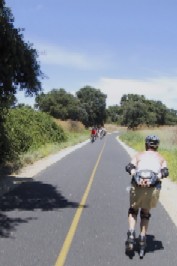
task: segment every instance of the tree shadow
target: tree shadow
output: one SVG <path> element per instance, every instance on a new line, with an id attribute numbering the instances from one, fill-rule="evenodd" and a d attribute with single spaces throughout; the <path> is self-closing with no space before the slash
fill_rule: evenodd
<path id="1" fill-rule="evenodd" d="M 9 192 L 1 196 L 0 205 L 0 211 L 6 212 L 9 211 L 17 209 L 19 210 L 32 211 L 36 209 L 39 209 L 43 211 L 49 211 L 55 209 L 66 208 L 70 208 L 87 207 L 81 205 L 77 202 L 70 201 L 63 196 L 61 191 L 58 191 L 53 185 L 44 183 L 39 181 L 36 181 L 32 179 L 26 181 L 26 179 L 20 179 L 21 184 Z M 16 181 L 14 182 L 19 182 L 15 179 Z"/>
<path id="2" fill-rule="evenodd" d="M 164 250 L 164 247 L 161 241 L 157 240 L 156 240 L 154 235 L 147 235 L 146 243 L 147 245 L 146 244 L 145 254 L 148 253 L 152 253 L 156 251 L 157 250 Z M 125 253 L 127 257 L 128 255 L 129 259 L 133 259 L 133 258 L 137 252 L 139 255 L 139 242 L 137 237 L 135 241 L 135 243 L 136 241 L 134 250 L 128 251 L 126 249 Z"/>
<path id="3" fill-rule="evenodd" d="M 4 214 L 0 214 L 0 237 L 2 238 L 6 238 L 10 237 L 13 238 L 13 233 L 18 225 L 22 223 L 27 223 L 29 221 L 37 219 L 33 217 L 28 217 L 24 219 L 17 217 L 16 218 L 8 217 L 8 216 Z"/>
<path id="4" fill-rule="evenodd" d="M 10 237 L 13 230 L 20 224 L 29 222 L 30 220 L 37 219 L 33 217 L 23 218 L 17 218 L 19 217 L 14 218 L 7 216 L 7 212 L 16 210 L 21 211 L 33 211 L 38 209 L 42 211 L 50 211 L 58 209 L 67 208 L 84 208 L 88 206 L 84 205 L 81 205 L 77 202 L 71 201 L 64 197 L 61 191 L 57 190 L 53 185 L 44 183 L 42 182 L 27 178 L 19 178 L 9 177 L 9 189 L 12 189 L 4 194 L 1 195 L 0 204 L 0 237 Z M 13 189 L 12 188 L 13 183 Z"/>

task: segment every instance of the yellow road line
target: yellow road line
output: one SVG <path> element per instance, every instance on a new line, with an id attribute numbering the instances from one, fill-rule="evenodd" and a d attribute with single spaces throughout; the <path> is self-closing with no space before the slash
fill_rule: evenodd
<path id="1" fill-rule="evenodd" d="M 93 182 L 96 171 L 102 155 L 105 146 L 105 142 L 100 153 L 97 161 L 94 168 L 90 178 L 89 181 L 89 182 L 83 196 L 79 206 L 76 212 L 69 230 L 66 237 L 63 245 L 59 255 L 55 264 L 55 266 L 63 266 L 64 264 L 68 253 L 73 239 L 79 222 L 83 209 L 83 207 L 79 207 L 85 205 L 87 198 Z"/>

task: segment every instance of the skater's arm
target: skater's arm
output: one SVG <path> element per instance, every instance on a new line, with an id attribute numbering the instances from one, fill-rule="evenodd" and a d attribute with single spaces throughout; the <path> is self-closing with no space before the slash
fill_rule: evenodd
<path id="1" fill-rule="evenodd" d="M 126 172 L 127 172 L 131 175 L 134 175 L 136 172 L 136 166 L 137 164 L 136 160 L 137 162 L 136 155 L 131 161 L 125 168 Z"/>

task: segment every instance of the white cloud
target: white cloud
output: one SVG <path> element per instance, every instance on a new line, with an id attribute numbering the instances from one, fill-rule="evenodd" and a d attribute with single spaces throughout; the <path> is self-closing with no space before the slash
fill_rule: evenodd
<path id="1" fill-rule="evenodd" d="M 97 88 L 100 88 L 101 91 L 107 95 L 107 104 L 108 106 L 118 104 L 119 106 L 121 98 L 124 94 L 133 94 L 144 95 L 146 99 L 153 100 L 158 100 L 165 104 L 168 108 L 172 108 L 176 110 L 177 110 L 177 78 L 175 77 L 171 78 L 167 77 L 162 77 L 164 78 L 149 79 L 145 80 L 131 79 L 118 79 L 102 78 L 97 82 L 93 85 Z"/>
<path id="2" fill-rule="evenodd" d="M 98 58 L 97 56 L 89 56 L 91 55 L 68 50 L 62 47 L 58 46 L 54 44 L 46 43 L 36 43 L 35 46 L 39 53 L 41 63 L 48 65 L 54 65 L 68 67 L 73 67 L 82 70 L 90 70 L 103 69 L 107 64 L 106 59 L 102 58 Z"/>

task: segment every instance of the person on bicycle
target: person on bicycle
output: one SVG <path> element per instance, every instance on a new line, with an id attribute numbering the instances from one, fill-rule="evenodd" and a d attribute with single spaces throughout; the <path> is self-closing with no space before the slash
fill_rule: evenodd
<path id="1" fill-rule="evenodd" d="M 96 136 L 97 134 L 97 130 L 94 126 L 91 131 L 91 137 L 92 135 Z"/>
<path id="2" fill-rule="evenodd" d="M 126 171 L 132 176 L 130 192 L 130 206 L 128 212 L 128 217 L 129 229 L 127 233 L 127 243 L 130 248 L 131 249 L 135 242 L 135 224 L 136 226 L 138 212 L 140 212 L 140 231 L 139 240 L 144 248 L 146 244 L 146 236 L 148 228 L 149 220 L 151 216 L 150 212 L 151 208 L 155 208 L 158 202 L 161 187 L 162 179 L 168 177 L 169 173 L 166 160 L 158 153 L 158 149 L 160 141 L 158 137 L 153 135 L 145 137 L 145 151 L 137 153 L 130 163 L 125 167 Z"/>
<path id="3" fill-rule="evenodd" d="M 90 135 L 91 139 L 91 142 L 94 142 L 96 139 L 97 135 L 97 131 L 96 127 L 93 127 L 91 130 L 91 137 Z"/>

